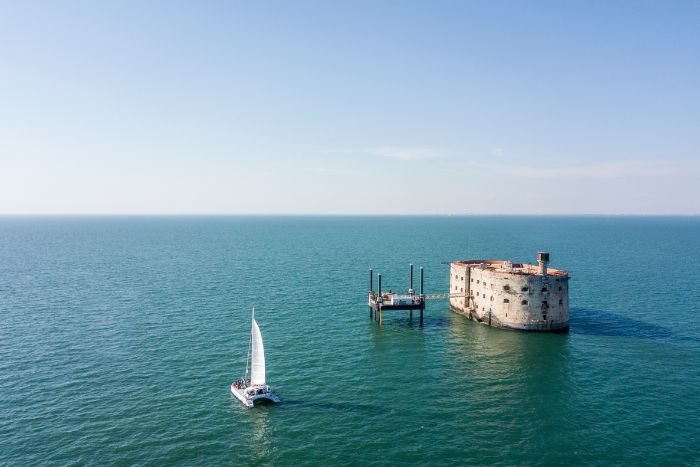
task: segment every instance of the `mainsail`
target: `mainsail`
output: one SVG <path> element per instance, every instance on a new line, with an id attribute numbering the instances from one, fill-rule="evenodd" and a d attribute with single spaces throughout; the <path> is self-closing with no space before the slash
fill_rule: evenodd
<path id="1" fill-rule="evenodd" d="M 265 385 L 265 363 L 264 348 L 261 333 L 257 323 L 253 317 L 252 324 L 251 361 L 251 385 Z"/>

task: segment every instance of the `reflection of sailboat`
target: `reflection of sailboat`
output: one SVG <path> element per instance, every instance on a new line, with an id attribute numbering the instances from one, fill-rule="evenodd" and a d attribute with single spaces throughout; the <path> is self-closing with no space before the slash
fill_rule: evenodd
<path id="1" fill-rule="evenodd" d="M 248 407 L 253 407 L 256 402 L 272 401 L 278 403 L 279 399 L 273 392 L 271 387 L 266 384 L 265 375 L 265 362 L 264 349 L 261 332 L 254 317 L 254 309 L 253 307 L 251 338 L 245 376 L 241 379 L 231 384 L 231 390 L 232 394 Z"/>

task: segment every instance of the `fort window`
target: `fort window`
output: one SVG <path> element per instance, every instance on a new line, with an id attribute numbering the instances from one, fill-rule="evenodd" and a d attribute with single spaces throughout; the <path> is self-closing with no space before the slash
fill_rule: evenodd
<path id="1" fill-rule="evenodd" d="M 509 303 L 509 299 L 505 298 L 507 299 L 504 299 L 504 303 Z"/>
<path id="2" fill-rule="evenodd" d="M 563 305 L 563 299 L 560 299 L 559 301 L 559 305 Z"/>
<path id="3" fill-rule="evenodd" d="M 491 296 L 490 299 L 490 301 L 493 301 L 493 296 Z"/>
<path id="4" fill-rule="evenodd" d="M 485 298 L 485 294 L 482 294 L 482 298 Z"/>
<path id="5" fill-rule="evenodd" d="M 546 287 L 542 287 L 541 292 L 546 292 L 547 290 L 547 288 Z"/>
<path id="6" fill-rule="evenodd" d="M 479 284 L 480 282 L 478 279 L 476 283 Z"/>
<path id="7" fill-rule="evenodd" d="M 562 289 L 562 288 L 560 285 L 558 289 L 560 292 Z"/>
<path id="8" fill-rule="evenodd" d="M 521 289 L 522 292 L 527 292 L 529 290 L 527 286 L 523 287 Z"/>
<path id="9" fill-rule="evenodd" d="M 523 305 L 527 305 L 528 303 L 528 301 L 526 300 L 524 300 L 520 303 Z"/>
<path id="10" fill-rule="evenodd" d="M 472 277 L 471 282 L 474 282 L 474 279 Z"/>
<path id="11" fill-rule="evenodd" d="M 503 288 L 505 290 L 510 290 L 510 286 L 508 285 L 504 285 Z"/>
<path id="12" fill-rule="evenodd" d="M 460 292 L 463 292 L 463 288 L 460 288 Z"/>

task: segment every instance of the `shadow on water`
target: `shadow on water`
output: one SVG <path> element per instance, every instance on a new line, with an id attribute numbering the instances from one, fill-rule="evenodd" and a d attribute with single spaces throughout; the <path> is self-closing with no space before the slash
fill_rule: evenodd
<path id="1" fill-rule="evenodd" d="M 244 406 L 232 395 L 229 394 L 231 409 L 250 414 L 252 419 L 259 419 L 265 421 L 267 416 L 262 414 L 266 414 L 271 411 L 287 408 L 306 409 L 317 409 L 327 411 L 329 410 L 346 412 L 350 410 L 356 413 L 360 413 L 375 414 L 383 412 L 387 412 L 380 405 L 364 404 L 355 404 L 344 402 L 335 402 L 324 400 L 310 400 L 287 398 L 283 394 L 277 393 L 281 400 L 278 404 L 267 401 L 257 404 L 251 409 Z"/>
<path id="2" fill-rule="evenodd" d="M 327 411 L 331 411 L 346 412 L 351 411 L 354 413 L 365 413 L 369 415 L 376 415 L 383 412 L 388 414 L 388 410 L 379 405 L 361 404 L 352 404 L 344 402 L 316 401 L 285 399 L 280 405 L 282 407 L 304 409 L 309 409 Z"/>
<path id="3" fill-rule="evenodd" d="M 571 308 L 570 313 L 570 334 L 577 334 L 597 336 L 624 337 L 651 339 L 678 340 L 677 341 L 687 340 L 698 341 L 691 337 L 681 335 L 668 328 L 655 324 L 634 319 L 608 311 L 584 308 Z"/>

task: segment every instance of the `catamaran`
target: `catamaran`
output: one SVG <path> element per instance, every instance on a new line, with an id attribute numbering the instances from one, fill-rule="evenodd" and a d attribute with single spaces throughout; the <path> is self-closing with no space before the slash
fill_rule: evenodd
<path id="1" fill-rule="evenodd" d="M 271 387 L 266 384 L 264 348 L 262 337 L 259 327 L 254 317 L 254 308 L 253 306 L 252 317 L 252 323 L 251 338 L 248 351 L 245 376 L 232 384 L 230 388 L 233 395 L 249 408 L 252 408 L 257 402 L 271 401 L 276 403 L 280 402 L 278 397 L 274 394 Z"/>

